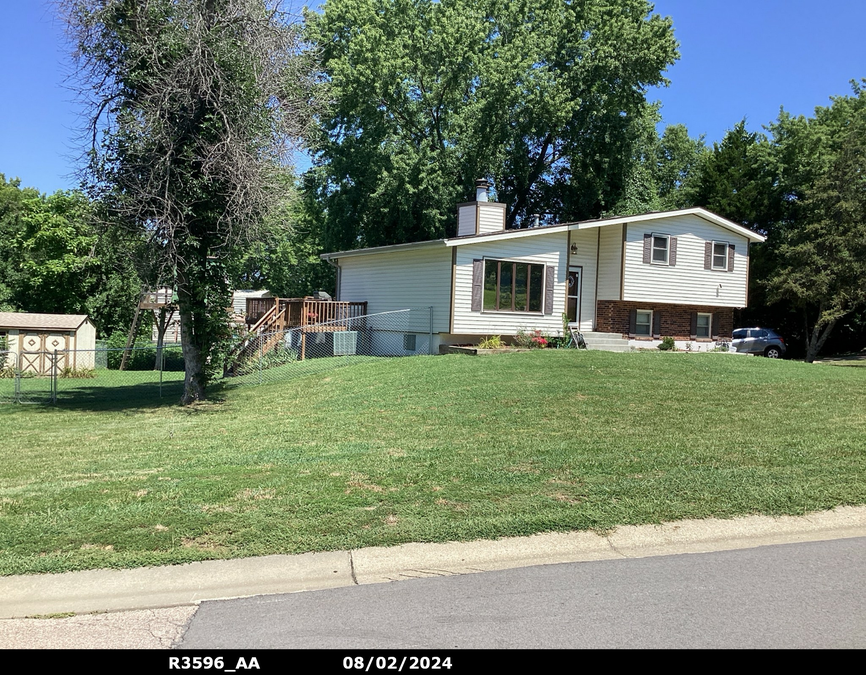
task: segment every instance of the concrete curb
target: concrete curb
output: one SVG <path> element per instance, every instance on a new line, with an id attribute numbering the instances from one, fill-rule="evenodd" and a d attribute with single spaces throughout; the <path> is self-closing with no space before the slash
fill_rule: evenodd
<path id="1" fill-rule="evenodd" d="M 26 575 L 0 578 L 0 619 L 72 612 L 83 613 L 161 608 L 195 604 L 199 601 L 324 589 L 353 585 L 516 568 L 534 565 L 730 550 L 777 544 L 866 536 L 866 506 L 848 507 L 796 517 L 753 516 L 728 520 L 713 519 L 685 521 L 645 526 L 623 526 L 606 536 L 588 532 L 550 533 L 518 538 L 429 544 L 412 543 L 394 547 L 369 548 L 355 551 L 272 556 L 128 570 L 95 570 L 49 575 Z"/>

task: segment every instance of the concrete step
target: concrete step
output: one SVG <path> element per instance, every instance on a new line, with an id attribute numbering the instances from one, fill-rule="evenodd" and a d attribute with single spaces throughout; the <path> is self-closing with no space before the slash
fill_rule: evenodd
<path id="1" fill-rule="evenodd" d="M 622 340 L 623 338 L 621 333 L 610 333 L 590 331 L 587 331 L 583 332 L 584 338 L 598 338 L 611 339 Z"/>
<path id="2" fill-rule="evenodd" d="M 624 352 L 629 352 L 633 350 L 627 344 L 619 345 L 602 345 L 587 343 L 587 348 L 592 351 Z"/>
<path id="3" fill-rule="evenodd" d="M 588 349 L 600 351 L 623 352 L 631 351 L 627 340 L 623 338 L 621 334 L 617 333 L 584 332 L 583 336 L 586 342 Z"/>

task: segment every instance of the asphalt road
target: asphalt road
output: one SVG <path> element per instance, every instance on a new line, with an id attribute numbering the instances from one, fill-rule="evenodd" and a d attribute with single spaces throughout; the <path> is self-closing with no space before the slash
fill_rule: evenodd
<path id="1" fill-rule="evenodd" d="M 202 603 L 179 644 L 180 648 L 337 648 L 342 649 L 573 648 L 866 648 L 866 537 L 706 553 L 549 565 L 475 574 Z"/>

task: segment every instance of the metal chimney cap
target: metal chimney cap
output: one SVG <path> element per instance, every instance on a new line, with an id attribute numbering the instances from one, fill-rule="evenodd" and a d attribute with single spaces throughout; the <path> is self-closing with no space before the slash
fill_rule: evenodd
<path id="1" fill-rule="evenodd" d="M 490 184 L 485 178 L 481 178 L 476 180 L 476 202 L 488 202 L 488 191 Z"/>

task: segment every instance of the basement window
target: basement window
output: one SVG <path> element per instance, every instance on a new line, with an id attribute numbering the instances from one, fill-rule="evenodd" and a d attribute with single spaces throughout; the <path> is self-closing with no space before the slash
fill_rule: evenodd
<path id="1" fill-rule="evenodd" d="M 651 337 L 652 317 L 653 311 L 637 310 L 635 316 L 635 336 Z"/>

